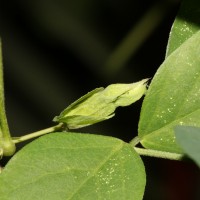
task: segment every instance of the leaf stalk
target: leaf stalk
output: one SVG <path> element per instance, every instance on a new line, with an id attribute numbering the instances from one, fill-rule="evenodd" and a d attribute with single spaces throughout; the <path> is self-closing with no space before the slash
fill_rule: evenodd
<path id="1" fill-rule="evenodd" d="M 61 130 L 64 128 L 64 124 L 62 123 L 59 124 L 55 126 L 50 127 L 42 130 L 31 133 L 20 137 L 14 138 L 12 139 L 13 143 L 16 143 L 14 144 L 18 143 L 23 142 L 30 139 L 44 135 L 50 133 Z"/>
<path id="2" fill-rule="evenodd" d="M 142 156 L 146 156 L 160 158 L 172 160 L 176 160 L 180 161 L 183 160 L 184 156 L 184 154 L 173 153 L 169 152 L 160 151 L 156 150 L 146 149 L 142 148 L 134 147 L 135 151 L 140 155 Z"/>

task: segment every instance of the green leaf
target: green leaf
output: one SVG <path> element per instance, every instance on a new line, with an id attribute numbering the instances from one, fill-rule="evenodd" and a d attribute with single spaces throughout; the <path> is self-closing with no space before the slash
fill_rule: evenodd
<path id="1" fill-rule="evenodd" d="M 177 153 L 181 153 L 182 151 L 179 146 L 175 143 L 175 139 L 173 127 L 177 125 L 200 126 L 200 55 L 200 31 L 199 31 L 184 43 L 167 58 L 157 71 L 151 83 L 143 102 L 139 125 L 139 136 L 144 147 L 152 149 Z"/>
<path id="2" fill-rule="evenodd" d="M 95 200 L 114 200 L 142 200 L 145 186 L 145 173 L 144 166 L 140 157 L 130 145 L 118 139 L 110 137 L 87 134 L 69 133 L 53 133 L 42 137 L 27 145 L 11 159 L 0 175 L 0 194 L 1 200 L 38 200 L 62 200 L 66 199 L 71 200 Z"/>
<path id="3" fill-rule="evenodd" d="M 143 80 L 135 83 L 127 84 L 114 84 L 110 85 L 104 89 L 102 88 L 98 88 L 90 92 L 79 99 L 66 108 L 60 115 L 54 118 L 54 121 L 59 122 L 65 123 L 69 129 L 75 129 L 87 126 L 101 121 L 106 120 L 114 116 L 114 112 L 117 107 L 122 106 L 127 106 L 133 103 L 141 98 L 145 94 L 146 90 L 146 86 L 148 79 Z"/>
<path id="4" fill-rule="evenodd" d="M 175 130 L 176 140 L 177 142 L 183 150 L 190 158 L 194 160 L 199 167 L 200 167 L 200 128 L 194 127 L 181 126 L 177 126 L 176 128 L 175 126 Z"/>
<path id="5" fill-rule="evenodd" d="M 192 36 L 199 30 L 200 24 L 200 8 L 199 10 L 200 5 L 200 1 L 198 0 L 183 0 L 181 4 L 181 6 L 177 16 L 171 30 L 168 42 L 166 57 L 167 57 L 176 49 L 188 39 Z"/>

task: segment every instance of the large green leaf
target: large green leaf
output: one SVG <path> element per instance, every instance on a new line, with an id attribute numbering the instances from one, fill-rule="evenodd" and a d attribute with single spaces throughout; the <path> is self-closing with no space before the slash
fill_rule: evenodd
<path id="1" fill-rule="evenodd" d="M 144 147 L 152 149 L 180 153 L 182 151 L 175 141 L 173 129 L 174 126 L 179 125 L 200 126 L 200 31 L 199 31 L 184 43 L 167 58 L 158 70 L 152 81 L 143 103 L 139 125 L 139 136 Z"/>
<path id="2" fill-rule="evenodd" d="M 194 160 L 199 167 L 200 167 L 200 128 L 194 127 L 181 126 L 177 126 L 175 129 L 176 140 L 179 145 L 180 145 L 183 150 L 190 158 Z"/>
<path id="3" fill-rule="evenodd" d="M 42 137 L 29 144 L 16 154 L 7 165 L 0 175 L 0 199 L 3 200 L 52 200 L 70 200 L 95 200 L 93 199 L 102 200 L 118 200 L 141 200 L 143 196 L 145 184 L 145 173 L 144 166 L 139 156 L 130 145 L 116 138 L 95 135 L 72 133 L 54 133 Z"/>
<path id="4" fill-rule="evenodd" d="M 179 11 L 171 30 L 168 42 L 166 57 L 168 56 L 183 43 L 188 39 L 200 29 L 200 1 L 198 0 L 183 0 Z"/>

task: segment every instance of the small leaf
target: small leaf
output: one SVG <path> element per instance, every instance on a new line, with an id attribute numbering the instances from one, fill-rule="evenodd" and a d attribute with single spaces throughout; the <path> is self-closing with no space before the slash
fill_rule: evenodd
<path id="1" fill-rule="evenodd" d="M 101 121 L 106 120 L 114 116 L 114 112 L 117 107 L 122 106 L 127 106 L 133 103 L 141 98 L 145 94 L 146 90 L 146 83 L 149 79 L 145 79 L 136 83 L 128 84 L 113 84 L 104 89 L 102 88 L 98 88 L 90 92 L 73 103 L 69 106 L 58 116 L 54 118 L 54 121 L 66 123 L 68 128 L 73 129 L 84 127 Z"/>
<path id="2" fill-rule="evenodd" d="M 167 58 L 157 71 L 151 83 L 143 102 L 139 125 L 139 136 L 144 147 L 152 149 L 177 153 L 181 153 L 182 151 L 179 146 L 175 143 L 175 138 L 173 128 L 178 125 L 196 126 L 200 126 L 200 50 L 200 31 L 199 31 L 184 43 Z"/>
<path id="3" fill-rule="evenodd" d="M 177 126 L 176 128 L 175 126 L 175 130 L 176 140 L 177 142 L 183 150 L 190 158 L 194 160 L 199 167 L 200 167 L 200 128 L 196 127 L 181 126 Z"/>
<path id="4" fill-rule="evenodd" d="M 198 0 L 182 0 L 180 9 L 174 23 L 173 24 L 170 34 L 168 42 L 167 49 L 166 57 L 167 57 L 182 44 L 188 39 L 192 36 L 197 32 L 198 32 L 200 25 L 200 11 L 199 9 L 200 5 L 200 1 Z"/>
<path id="5" fill-rule="evenodd" d="M 114 200 L 142 200 L 145 184 L 145 173 L 144 166 L 140 157 L 130 145 L 116 138 L 88 134 L 68 133 L 54 133 L 42 137 L 34 141 L 26 146 L 11 159 L 0 175 L 0 194 L 1 200 L 33 200 L 62 200 L 66 199 L 71 200 Z"/>

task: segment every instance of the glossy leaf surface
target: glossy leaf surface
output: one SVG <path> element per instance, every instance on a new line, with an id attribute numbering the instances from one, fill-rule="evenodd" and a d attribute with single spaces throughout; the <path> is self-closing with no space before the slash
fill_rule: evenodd
<path id="1" fill-rule="evenodd" d="M 88 134 L 68 133 L 54 133 L 42 137 L 29 144 L 16 154 L 10 161 L 0 175 L 0 194 L 1 200 L 27 200 L 32 199 L 37 200 L 61 200 L 65 199 L 76 200 L 82 199 L 91 200 L 97 199 L 98 200 L 118 200 L 141 200 L 143 196 L 145 184 L 145 173 L 144 166 L 139 156 L 130 145 L 116 138 Z"/>

